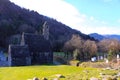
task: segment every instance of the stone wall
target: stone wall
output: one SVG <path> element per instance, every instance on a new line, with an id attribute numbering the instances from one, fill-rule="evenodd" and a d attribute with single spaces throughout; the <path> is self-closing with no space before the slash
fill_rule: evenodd
<path id="1" fill-rule="evenodd" d="M 49 64 L 53 63 L 53 56 L 51 52 L 39 52 L 37 53 L 33 53 L 31 56 L 32 59 L 30 60 L 32 60 L 32 64 Z"/>
<path id="2" fill-rule="evenodd" d="M 23 46 L 17 45 L 10 45 L 9 48 L 8 54 L 9 54 L 8 58 L 9 66 L 18 66 L 31 65 L 31 59 L 29 50 L 27 45 Z"/>

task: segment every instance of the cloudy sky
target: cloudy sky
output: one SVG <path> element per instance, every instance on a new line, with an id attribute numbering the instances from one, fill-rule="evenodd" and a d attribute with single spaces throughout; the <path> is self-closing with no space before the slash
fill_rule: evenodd
<path id="1" fill-rule="evenodd" d="M 56 19 L 61 22 L 69 26 L 74 29 L 80 30 L 82 32 L 86 34 L 92 33 L 107 34 L 120 34 L 120 0 L 9 0 L 20 6 L 28 9 L 37 11 L 39 13 L 53 18 Z"/>

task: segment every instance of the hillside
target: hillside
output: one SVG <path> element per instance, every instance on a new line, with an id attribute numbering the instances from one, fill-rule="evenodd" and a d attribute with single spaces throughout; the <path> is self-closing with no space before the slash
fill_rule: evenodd
<path id="1" fill-rule="evenodd" d="M 22 32 L 31 33 L 35 33 L 36 31 L 40 33 L 41 33 L 42 29 L 42 25 L 46 20 L 50 28 L 50 39 L 54 48 L 54 50 L 59 49 L 61 48 L 66 41 L 70 39 L 73 34 L 78 34 L 81 38 L 87 40 L 85 39 L 95 40 L 89 36 L 84 34 L 79 31 L 72 29 L 68 26 L 65 26 L 67 25 L 61 23 L 61 22 L 56 21 L 56 20 L 43 15 L 36 13 L 38 12 L 28 10 L 20 7 L 16 5 L 8 0 L 0 0 L 0 48 L 7 48 L 9 44 L 8 42 L 9 38 L 16 35 L 17 34 L 21 34 Z"/>
<path id="2" fill-rule="evenodd" d="M 96 33 L 93 33 L 88 35 L 96 39 L 96 40 L 100 40 L 99 41 L 104 39 L 104 36 Z"/>
<path id="3" fill-rule="evenodd" d="M 99 40 L 108 39 L 115 39 L 120 40 L 120 35 L 103 35 L 95 33 L 90 34 L 88 35 L 92 37 L 95 39 L 101 41 Z"/>
<path id="4" fill-rule="evenodd" d="M 105 38 L 112 39 L 116 39 L 120 40 L 120 35 L 104 35 Z"/>

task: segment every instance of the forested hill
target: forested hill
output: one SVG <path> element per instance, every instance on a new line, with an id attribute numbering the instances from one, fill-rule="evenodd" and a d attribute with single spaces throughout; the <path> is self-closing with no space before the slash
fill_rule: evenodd
<path id="1" fill-rule="evenodd" d="M 17 34 L 21 34 L 23 32 L 31 33 L 35 33 L 37 30 L 37 32 L 41 32 L 43 23 L 46 21 L 47 21 L 50 28 L 50 40 L 54 42 L 54 44 L 53 42 L 54 47 L 61 47 L 65 41 L 69 40 L 73 34 L 77 34 L 83 39 L 88 40 L 86 39 L 95 40 L 89 36 L 84 34 L 79 31 L 72 29 L 69 27 L 65 25 L 60 22 L 56 21 L 56 20 L 42 15 L 37 13 L 38 12 L 28 10 L 20 7 L 16 5 L 8 0 L 0 0 L 0 47 L 3 48 L 8 47 L 8 42 L 7 42 L 9 38 L 10 37 Z"/>

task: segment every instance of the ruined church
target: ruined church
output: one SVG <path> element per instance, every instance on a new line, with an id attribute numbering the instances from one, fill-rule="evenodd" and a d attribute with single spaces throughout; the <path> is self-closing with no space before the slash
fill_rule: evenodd
<path id="1" fill-rule="evenodd" d="M 27 33 L 23 33 L 21 37 L 21 41 L 20 44 L 15 45 L 11 44 L 9 45 L 8 56 L 8 62 L 9 66 L 20 66 L 31 65 L 38 64 L 36 65 L 43 64 L 49 64 L 53 62 L 53 54 L 51 46 L 49 39 L 49 25 L 48 27 L 47 22 L 45 22 L 43 26 L 43 30 L 42 34 L 37 34 Z"/>

